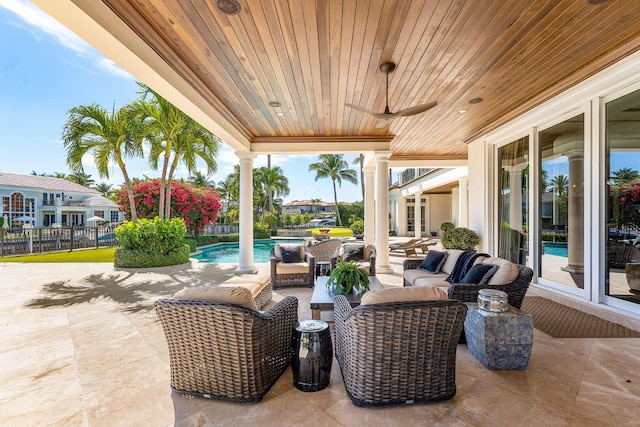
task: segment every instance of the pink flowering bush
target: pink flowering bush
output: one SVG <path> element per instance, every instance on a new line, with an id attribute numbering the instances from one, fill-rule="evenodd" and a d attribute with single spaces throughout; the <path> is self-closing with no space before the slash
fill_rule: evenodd
<path id="1" fill-rule="evenodd" d="M 640 205 L 640 181 L 635 181 L 621 185 L 617 190 L 619 199 L 622 205 L 627 208 L 633 205 Z"/>
<path id="2" fill-rule="evenodd" d="M 210 188 L 202 189 L 196 189 L 187 184 L 179 182 L 172 182 L 171 203 L 171 218 L 178 217 L 183 219 L 187 230 L 196 235 L 200 234 L 205 226 L 216 223 L 221 207 L 219 201 L 219 194 Z M 133 181 L 134 200 L 136 207 L 138 218 L 153 218 L 158 216 L 159 200 L 159 181 L 154 179 L 149 181 Z M 126 218 L 130 220 L 130 210 L 126 192 L 124 188 L 119 194 L 117 201 Z"/>

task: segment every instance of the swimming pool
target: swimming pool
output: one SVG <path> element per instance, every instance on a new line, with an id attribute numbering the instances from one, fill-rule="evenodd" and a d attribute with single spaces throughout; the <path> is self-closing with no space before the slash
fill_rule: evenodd
<path id="1" fill-rule="evenodd" d="M 544 254 L 559 256 L 567 258 L 568 254 L 567 243 L 559 242 L 543 242 Z"/>
<path id="2" fill-rule="evenodd" d="M 193 257 L 201 262 L 218 263 L 239 263 L 239 243 L 223 243 L 203 249 L 201 253 Z M 267 240 L 254 240 L 253 249 L 254 262 L 261 263 L 270 261 L 270 251 L 277 243 L 284 244 L 304 244 L 304 239 L 271 239 Z"/>

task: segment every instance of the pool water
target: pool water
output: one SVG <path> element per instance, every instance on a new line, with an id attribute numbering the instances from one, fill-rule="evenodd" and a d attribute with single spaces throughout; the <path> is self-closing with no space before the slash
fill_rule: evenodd
<path id="1" fill-rule="evenodd" d="M 568 254 L 567 243 L 549 242 L 544 242 L 543 246 L 544 248 L 544 254 L 551 255 L 559 256 L 567 258 Z"/>
<path id="2" fill-rule="evenodd" d="M 203 252 L 193 257 L 201 262 L 218 263 L 239 263 L 239 243 L 223 243 L 211 247 L 202 249 Z M 253 249 L 254 262 L 259 263 L 270 262 L 270 251 L 277 243 L 284 244 L 304 244 L 304 239 L 271 239 L 267 240 L 254 240 Z"/>

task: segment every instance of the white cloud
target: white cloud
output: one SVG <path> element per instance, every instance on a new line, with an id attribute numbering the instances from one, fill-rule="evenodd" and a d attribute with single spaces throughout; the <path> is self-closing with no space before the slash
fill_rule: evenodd
<path id="1" fill-rule="evenodd" d="M 0 0 L 0 7 L 15 13 L 24 23 L 28 24 L 31 28 L 39 31 L 49 36 L 61 45 L 75 52 L 77 56 L 87 59 L 99 70 L 114 75 L 126 78 L 131 78 L 133 77 L 117 65 L 112 61 L 106 58 L 97 51 L 86 42 L 32 3 L 25 0 Z"/>

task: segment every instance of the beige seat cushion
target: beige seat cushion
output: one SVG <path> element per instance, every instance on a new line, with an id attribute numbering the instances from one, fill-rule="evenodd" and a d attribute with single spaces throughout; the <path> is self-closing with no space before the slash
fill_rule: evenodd
<path id="1" fill-rule="evenodd" d="M 446 278 L 449 274 L 435 273 L 430 273 L 426 271 L 418 269 L 409 269 L 404 271 L 403 275 L 404 279 L 412 285 L 414 285 L 416 280 L 420 278 L 429 278 L 438 277 L 442 276 L 442 278 Z"/>
<path id="2" fill-rule="evenodd" d="M 244 287 L 198 286 L 200 287 L 188 287 L 181 290 L 174 294 L 174 298 L 179 299 L 200 300 L 204 300 L 238 305 L 258 311 L 258 307 L 256 305 L 250 290 Z"/>
<path id="3" fill-rule="evenodd" d="M 498 266 L 498 269 L 495 273 L 491 278 L 487 284 L 490 285 L 502 285 L 511 283 L 515 281 L 519 275 L 519 270 L 516 264 L 510 261 L 501 258 L 495 257 L 486 258 L 483 262 L 485 264 L 493 264 Z"/>
<path id="4" fill-rule="evenodd" d="M 301 263 L 284 263 L 280 262 L 276 264 L 276 274 L 292 274 L 309 273 L 309 264 L 305 262 Z"/>
<path id="5" fill-rule="evenodd" d="M 361 301 L 361 305 L 374 304 L 390 302 L 423 301 L 440 300 L 444 300 L 448 299 L 446 292 L 436 287 L 411 287 L 395 288 L 380 290 L 374 290 L 366 292 L 362 297 Z"/>
<path id="6" fill-rule="evenodd" d="M 235 276 L 227 280 L 220 285 L 222 287 L 244 287 L 250 290 L 254 299 L 271 281 L 270 275 L 264 275 L 244 274 L 242 275 Z"/>
<path id="7" fill-rule="evenodd" d="M 414 283 L 414 286 L 418 287 L 429 286 L 434 286 L 438 287 L 447 288 L 451 284 L 445 280 L 448 275 L 434 275 L 431 277 L 427 277 L 417 278 Z"/>

